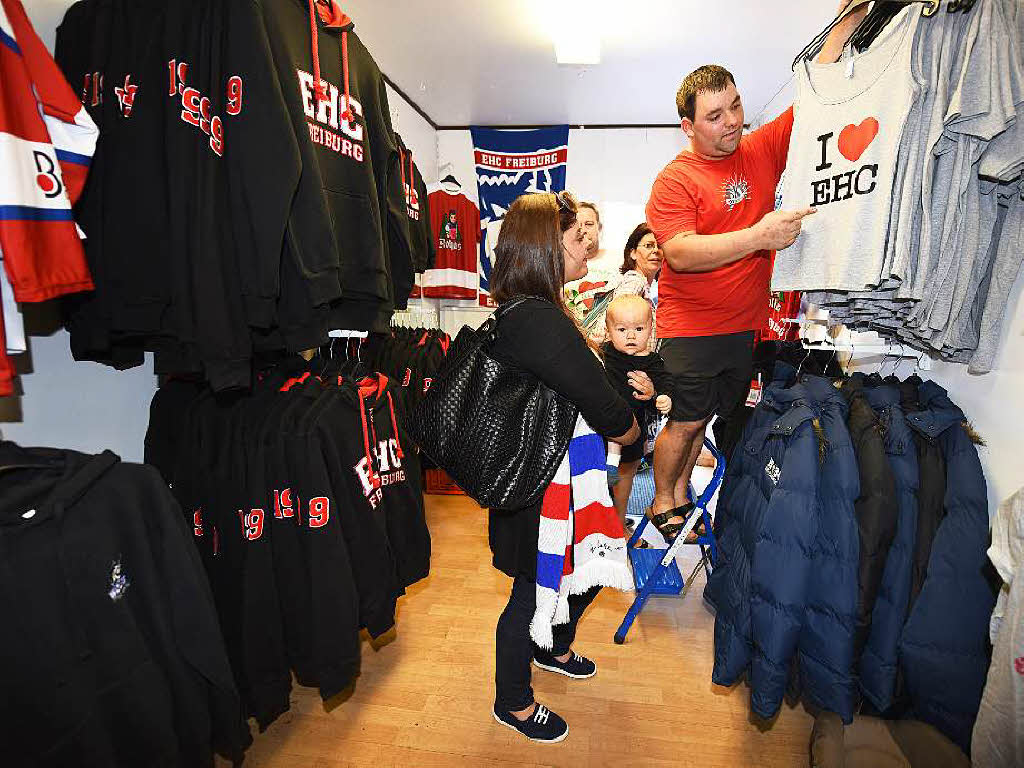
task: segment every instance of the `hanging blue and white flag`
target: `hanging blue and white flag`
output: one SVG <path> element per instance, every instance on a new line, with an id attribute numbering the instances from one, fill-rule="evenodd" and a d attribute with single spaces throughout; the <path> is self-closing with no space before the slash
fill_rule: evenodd
<path id="1" fill-rule="evenodd" d="M 484 306 L 493 306 L 489 294 L 491 270 L 494 262 L 494 250 L 503 217 L 513 201 L 523 194 L 539 192 L 559 192 L 565 189 L 568 125 L 538 129 L 518 130 L 471 127 L 481 222 L 481 235 L 479 241 L 479 303 Z"/>

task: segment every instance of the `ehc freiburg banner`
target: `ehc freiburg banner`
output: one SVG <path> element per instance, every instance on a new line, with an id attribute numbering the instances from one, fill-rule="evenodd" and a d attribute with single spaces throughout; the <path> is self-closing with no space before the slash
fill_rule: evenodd
<path id="1" fill-rule="evenodd" d="M 494 249 L 504 215 L 513 201 L 523 194 L 538 192 L 559 192 L 565 189 L 568 125 L 538 129 L 512 130 L 471 127 L 481 222 L 481 234 L 479 242 L 479 303 L 484 306 L 493 306 L 489 294 L 491 269 L 494 262 Z"/>

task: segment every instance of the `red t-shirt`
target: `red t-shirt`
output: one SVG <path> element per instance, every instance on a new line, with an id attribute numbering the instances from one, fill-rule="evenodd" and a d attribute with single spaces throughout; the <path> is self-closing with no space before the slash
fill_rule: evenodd
<path id="1" fill-rule="evenodd" d="M 680 233 L 689 231 L 701 235 L 720 234 L 749 228 L 774 208 L 776 186 L 784 170 L 793 123 L 793 111 L 791 107 L 774 120 L 742 138 L 736 151 L 730 156 L 712 161 L 685 150 L 663 169 L 654 182 L 646 210 L 647 221 L 661 244 Z M 767 320 L 769 290 L 774 252 L 760 250 L 726 266 L 705 273 L 677 272 L 665 264 L 660 275 L 657 332 L 659 338 L 717 335 L 760 329 Z"/>

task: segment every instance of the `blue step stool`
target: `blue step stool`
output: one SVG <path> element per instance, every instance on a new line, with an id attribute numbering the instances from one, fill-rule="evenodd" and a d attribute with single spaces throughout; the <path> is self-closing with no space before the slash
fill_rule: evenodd
<path id="1" fill-rule="evenodd" d="M 695 501 L 696 509 L 668 549 L 651 548 L 639 549 L 635 547 L 649 521 L 646 515 L 642 516 L 627 544 L 627 552 L 632 565 L 637 594 L 614 637 L 616 644 L 624 643 L 628 631 L 651 595 L 681 595 L 686 587 L 686 581 L 679 570 L 676 557 L 682 546 L 686 546 L 685 539 L 699 521 L 703 521 L 705 533 L 697 537 L 695 544 L 701 548 L 701 561 L 706 573 L 710 576 L 710 568 L 717 563 L 718 551 L 707 506 L 720 487 L 725 471 L 725 458 L 710 440 L 705 437 L 704 444 L 715 458 L 715 465 L 711 481 Z M 694 498 L 694 492 L 691 485 L 689 497 Z"/>

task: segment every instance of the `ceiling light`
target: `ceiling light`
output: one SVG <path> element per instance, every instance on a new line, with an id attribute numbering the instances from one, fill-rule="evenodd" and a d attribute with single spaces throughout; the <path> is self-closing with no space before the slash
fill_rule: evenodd
<path id="1" fill-rule="evenodd" d="M 574 33 L 568 33 L 563 36 L 558 37 L 554 40 L 556 60 L 558 64 L 581 65 L 595 65 L 600 63 L 600 39 L 597 35 L 587 36 Z"/>
<path id="2" fill-rule="evenodd" d="M 554 45 L 557 64 L 591 65 L 600 63 L 601 48 L 600 19 L 605 18 L 604 10 L 605 0 L 548 0 L 542 4 L 543 19 Z"/>

